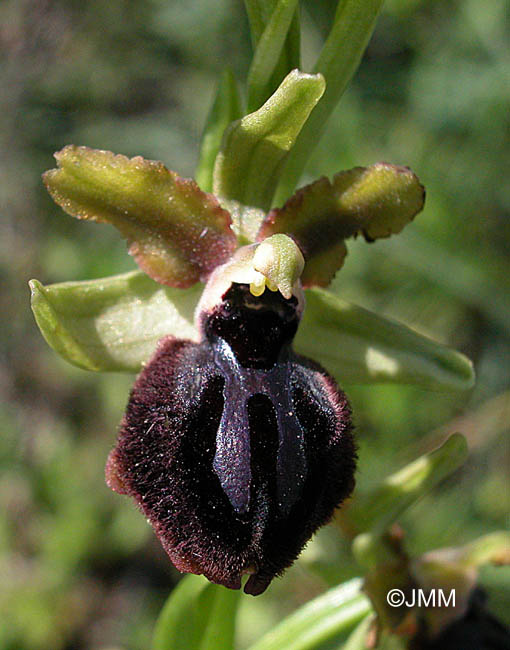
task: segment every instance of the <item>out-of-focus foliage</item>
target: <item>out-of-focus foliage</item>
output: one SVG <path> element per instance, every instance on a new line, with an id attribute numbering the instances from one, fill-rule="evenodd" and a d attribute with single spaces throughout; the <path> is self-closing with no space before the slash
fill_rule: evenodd
<path id="1" fill-rule="evenodd" d="M 45 194 L 39 174 L 53 165 L 51 154 L 70 142 L 160 160 L 183 176 L 194 174 L 201 132 L 220 69 L 228 63 L 239 78 L 246 75 L 250 58 L 248 27 L 242 3 L 163 0 L 142 1 L 6 0 L 0 5 L 0 81 L 0 306 L 3 314 L 0 425 L 0 649 L 38 650 L 74 648 L 148 648 L 157 614 L 178 578 L 139 513 L 105 487 L 102 470 L 132 381 L 129 376 L 88 374 L 65 364 L 42 342 L 29 310 L 26 280 L 37 275 L 45 283 L 101 277 L 135 268 L 113 228 L 77 222 L 63 214 Z M 458 545 L 503 526 L 510 507 L 507 470 L 510 450 L 504 444 L 510 420 L 510 187 L 506 181 L 510 104 L 507 89 L 510 56 L 506 2 L 474 0 L 388 0 L 358 74 L 338 107 L 302 181 L 382 160 L 411 166 L 427 188 L 427 208 L 400 237 L 368 246 L 354 242 L 333 287 L 344 298 L 401 320 L 418 330 L 462 350 L 475 361 L 479 382 L 471 393 L 437 394 L 409 387 L 345 387 L 354 406 L 360 452 L 358 488 L 361 494 L 382 477 L 436 445 L 454 430 L 466 434 L 471 456 L 464 468 L 406 513 L 402 520 L 412 554 L 447 545 Z M 291 570 L 260 599 L 241 598 L 238 647 L 245 648 L 299 604 L 361 571 L 349 558 L 348 543 L 334 524 L 322 531 Z M 303 2 L 304 68 L 313 59 L 336 4 L 328 0 Z M 491 591 L 491 609 L 509 622 L 509 571 L 488 569 L 482 574 Z"/>

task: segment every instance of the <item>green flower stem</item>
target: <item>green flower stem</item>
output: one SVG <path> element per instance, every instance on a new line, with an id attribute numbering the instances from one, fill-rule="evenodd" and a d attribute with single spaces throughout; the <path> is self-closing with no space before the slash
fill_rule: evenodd
<path id="1" fill-rule="evenodd" d="M 270 94 L 269 86 L 271 77 L 279 59 L 299 0 L 279 0 L 258 42 L 252 61 L 247 79 L 248 91 L 248 112 L 257 110 Z"/>
<path id="2" fill-rule="evenodd" d="M 274 205 L 280 205 L 289 197 L 299 180 L 308 159 L 324 131 L 327 122 L 359 64 L 363 53 L 374 29 L 377 17 L 384 0 L 339 0 L 333 26 L 313 71 L 322 74 L 326 80 L 326 92 L 303 128 L 285 165 L 274 200 Z"/>
<path id="3" fill-rule="evenodd" d="M 343 633 L 348 634 L 371 610 L 370 602 L 361 592 L 361 580 L 354 579 L 337 587 L 314 599 L 286 618 L 260 640 L 251 646 L 249 650 L 305 650 L 317 647 L 321 644 Z"/>
<path id="4" fill-rule="evenodd" d="M 224 131 L 230 123 L 240 118 L 242 114 L 241 103 L 237 83 L 232 72 L 228 68 L 221 75 L 216 96 L 208 116 L 202 137 L 200 154 L 195 176 L 197 182 L 203 191 L 208 192 L 212 191 L 214 163 L 222 142 Z"/>

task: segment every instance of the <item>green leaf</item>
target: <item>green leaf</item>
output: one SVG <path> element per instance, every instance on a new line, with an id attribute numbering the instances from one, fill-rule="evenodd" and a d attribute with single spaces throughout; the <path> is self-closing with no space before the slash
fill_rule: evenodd
<path id="1" fill-rule="evenodd" d="M 240 592 L 211 584 L 203 576 L 188 575 L 182 579 L 170 596 L 161 612 L 155 628 L 152 646 L 152 650 L 222 650 L 230 650 L 234 649 L 235 623 Z"/>
<path id="2" fill-rule="evenodd" d="M 369 614 L 364 618 L 352 632 L 343 646 L 341 650 L 367 650 L 367 636 L 371 626 L 374 622 L 374 617 Z"/>
<path id="3" fill-rule="evenodd" d="M 372 610 L 369 601 L 361 592 L 361 580 L 354 579 L 337 587 L 310 601 L 282 621 L 261 639 L 251 646 L 249 650 L 306 650 L 319 647 L 323 643 L 343 633 L 349 633 L 355 625 Z"/>
<path id="4" fill-rule="evenodd" d="M 385 163 L 378 163 L 367 168 L 359 167 L 336 174 L 331 182 L 324 177 L 309 185 L 302 188 L 291 197 L 282 208 L 272 210 L 263 222 L 258 236 L 259 240 L 277 233 L 286 233 L 293 237 L 303 252 L 306 264 L 302 279 L 304 286 L 327 286 L 343 263 L 346 254 L 345 239 L 362 233 L 368 241 L 388 237 L 401 231 L 423 207 L 425 192 L 417 177 L 410 169 Z"/>
<path id="5" fill-rule="evenodd" d="M 371 565 L 372 551 L 378 543 L 378 537 L 411 505 L 459 468 L 466 460 L 468 453 L 466 440 L 461 434 L 457 433 L 449 437 L 442 446 L 420 457 L 385 479 L 374 489 L 364 494 L 358 492 L 344 515 L 349 524 L 349 529 L 359 533 L 370 531 L 367 536 L 359 536 L 356 540 L 353 550 L 361 563 Z"/>
<path id="6" fill-rule="evenodd" d="M 287 32 L 284 45 L 275 62 L 274 69 L 268 82 L 262 100 L 266 100 L 273 93 L 290 71 L 301 67 L 300 54 L 300 28 L 299 5 L 295 9 L 290 28 Z M 245 5 L 249 20 L 253 48 L 255 52 L 259 42 L 274 13 L 278 0 L 245 0 Z"/>
<path id="7" fill-rule="evenodd" d="M 339 0 L 333 25 L 313 71 L 322 74 L 326 81 L 326 91 L 321 102 L 302 130 L 286 163 L 275 198 L 275 204 L 282 204 L 294 190 L 309 157 L 324 132 L 328 119 L 338 103 L 344 91 L 355 72 L 374 29 L 377 17 L 384 0 Z"/>
<path id="8" fill-rule="evenodd" d="M 248 110 L 252 111 L 259 107 L 269 95 L 268 90 L 271 77 L 278 64 L 296 8 L 299 0 L 278 0 L 275 6 L 270 19 L 267 23 L 264 30 L 259 39 L 254 54 L 248 75 L 247 83 L 248 91 Z"/>
<path id="9" fill-rule="evenodd" d="M 250 26 L 252 45 L 255 48 L 270 18 L 277 0 L 245 0 L 244 2 L 248 17 Z"/>
<path id="10" fill-rule="evenodd" d="M 183 338 L 197 338 L 193 320 L 195 307 L 203 288 L 201 284 L 186 290 L 165 287 L 155 282 L 143 273 L 136 271 L 120 275 L 92 281 L 59 283 L 45 287 L 35 279 L 30 282 L 32 308 L 38 325 L 48 344 L 66 360 L 84 369 L 98 371 L 130 371 L 137 372 L 150 357 L 159 339 L 170 334 Z"/>
<path id="11" fill-rule="evenodd" d="M 190 287 L 199 280 L 205 281 L 214 268 L 228 259 L 236 247 L 236 239 L 231 227 L 230 215 L 221 207 L 214 196 L 202 192 L 192 179 L 183 179 L 159 162 L 145 160 L 141 157 L 129 158 L 109 152 L 70 145 L 55 155 L 59 168 L 45 172 L 43 179 L 53 199 L 67 212 L 77 218 L 109 223 L 115 226 L 128 241 L 129 250 L 142 270 L 158 282 L 181 288 Z"/>
<path id="12" fill-rule="evenodd" d="M 236 200 L 245 205 L 267 209 L 270 205 L 282 163 L 292 146 L 303 125 L 324 92 L 325 85 L 321 75 L 311 75 L 293 70 L 284 80 L 278 89 L 259 110 L 244 117 L 230 126 L 225 135 L 222 147 L 216 161 L 214 176 L 214 193 L 223 198 Z"/>
<path id="13" fill-rule="evenodd" d="M 212 191 L 214 163 L 219 150 L 225 130 L 230 123 L 241 117 L 241 103 L 237 83 L 231 71 L 227 69 L 221 75 L 217 93 L 215 99 L 208 116 L 202 137 L 200 155 L 195 177 L 198 184 L 204 191 L 208 192 Z"/>
<path id="14" fill-rule="evenodd" d="M 471 362 L 463 355 L 431 340 L 396 322 L 349 303 L 322 289 L 308 289 L 306 293 L 306 307 L 295 341 L 295 350 L 321 363 L 341 383 L 376 383 L 383 382 L 413 384 L 436 390 L 466 390 L 474 385 L 474 372 Z"/>

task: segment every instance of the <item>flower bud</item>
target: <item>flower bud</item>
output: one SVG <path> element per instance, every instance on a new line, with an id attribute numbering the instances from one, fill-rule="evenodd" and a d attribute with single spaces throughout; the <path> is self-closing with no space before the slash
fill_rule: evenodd
<path id="1" fill-rule="evenodd" d="M 136 380 L 121 427 L 116 448 L 111 452 L 107 466 L 107 482 L 112 489 L 132 496 L 147 517 L 177 570 L 204 575 L 212 581 L 238 590 L 243 574 L 250 574 L 244 592 L 256 595 L 262 593 L 273 579 L 291 565 L 317 528 L 326 523 L 354 486 L 355 453 L 349 404 L 344 393 L 319 365 L 293 352 L 292 345 L 305 302 L 298 286 L 288 299 L 280 293 L 267 290 L 257 297 L 250 290 L 251 279 L 237 282 L 231 278 L 232 264 L 213 272 L 198 308 L 197 319 L 201 333 L 200 343 L 168 337 L 161 340 L 156 352 Z"/>

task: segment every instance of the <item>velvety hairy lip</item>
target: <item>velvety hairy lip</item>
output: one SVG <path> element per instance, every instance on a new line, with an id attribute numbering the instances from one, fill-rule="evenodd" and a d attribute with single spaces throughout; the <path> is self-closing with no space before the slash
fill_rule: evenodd
<path id="1" fill-rule="evenodd" d="M 173 563 L 181 571 L 203 574 L 212 581 L 231 588 L 240 588 L 243 574 L 250 574 L 244 590 L 254 596 L 263 592 L 274 577 L 281 574 L 294 561 L 313 533 L 331 518 L 334 511 L 353 490 L 356 453 L 353 440 L 350 409 L 344 393 L 319 365 L 294 353 L 291 345 L 298 323 L 295 298 L 286 300 L 278 293 L 267 292 L 255 299 L 247 285 L 234 284 L 210 312 L 202 315 L 203 338 L 200 344 L 169 337 L 162 340 L 155 354 L 136 380 L 120 430 L 117 446 L 110 455 L 107 467 L 107 482 L 112 489 L 132 496 L 149 520 Z"/>

